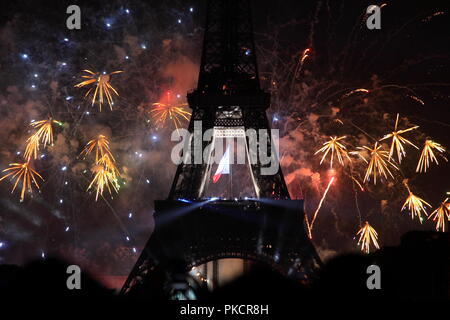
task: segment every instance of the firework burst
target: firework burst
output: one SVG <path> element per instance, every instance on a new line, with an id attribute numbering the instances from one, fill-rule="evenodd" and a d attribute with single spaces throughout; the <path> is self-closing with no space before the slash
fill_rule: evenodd
<path id="1" fill-rule="evenodd" d="M 26 146 L 24 154 L 24 158 L 27 160 L 33 157 L 36 159 L 39 148 L 40 143 L 43 143 L 44 149 L 48 145 L 52 145 L 54 141 L 53 134 L 53 123 L 60 125 L 62 125 L 62 123 L 56 120 L 49 118 L 49 119 L 37 121 L 30 123 L 30 126 L 38 130 L 34 133 L 28 138 L 26 142 Z"/>
<path id="2" fill-rule="evenodd" d="M 425 216 L 429 216 L 428 215 L 426 211 L 426 206 L 431 207 L 431 205 L 419 197 L 415 195 L 410 191 L 409 190 L 409 195 L 406 200 L 402 207 L 401 211 L 402 211 L 407 208 L 411 214 L 411 217 L 413 220 L 416 215 L 419 220 L 421 224 L 423 220 L 422 216 L 422 212 Z"/>
<path id="3" fill-rule="evenodd" d="M 119 186 L 117 181 L 117 177 L 115 176 L 113 172 L 104 165 L 97 164 L 92 167 L 92 172 L 94 173 L 94 177 L 87 189 L 88 192 L 94 185 L 96 190 L 96 195 L 95 200 L 97 201 L 99 195 L 103 195 L 105 187 L 107 188 L 110 194 L 112 194 L 112 190 L 118 192 Z"/>
<path id="4" fill-rule="evenodd" d="M 37 134 L 33 134 L 27 139 L 26 144 L 24 155 L 24 157 L 27 161 L 28 160 L 32 158 L 36 159 L 39 149 L 39 143 L 40 139 L 38 135 Z"/>
<path id="5" fill-rule="evenodd" d="M 29 125 L 33 127 L 33 128 L 38 129 L 35 134 L 39 137 L 45 148 L 47 144 L 52 146 L 53 142 L 53 128 L 52 124 L 55 123 L 59 125 L 62 125 L 62 123 L 58 121 L 51 118 L 50 118 L 46 120 L 37 121 L 33 122 Z"/>
<path id="6" fill-rule="evenodd" d="M 418 149 L 420 149 L 410 141 L 403 137 L 402 138 L 402 134 L 414 130 L 418 128 L 418 125 L 407 129 L 401 130 L 397 130 L 399 118 L 399 114 L 397 114 L 394 131 L 384 136 L 380 141 L 392 138 L 391 146 L 388 159 L 389 161 L 393 155 L 395 150 L 397 154 L 398 163 L 401 163 L 402 159 L 406 154 L 404 147 L 404 144 L 408 144 Z"/>
<path id="7" fill-rule="evenodd" d="M 104 135 L 100 135 L 96 138 L 89 141 L 81 153 L 86 156 L 90 154 L 95 150 L 95 161 L 92 170 L 94 176 L 86 191 L 89 191 L 94 185 L 96 190 L 96 202 L 99 195 L 102 195 L 106 186 L 110 194 L 114 191 L 118 192 L 119 186 L 118 181 L 118 177 L 120 177 L 120 173 L 115 164 L 115 160 L 111 152 L 108 139 Z"/>
<path id="8" fill-rule="evenodd" d="M 44 180 L 41 175 L 30 166 L 29 161 L 23 163 L 13 163 L 9 164 L 9 168 L 3 170 L 2 172 L 9 172 L 1 178 L 0 177 L 0 182 L 10 176 L 14 181 L 15 179 L 14 185 L 12 189 L 12 194 L 21 180 L 22 185 L 20 201 L 23 201 L 25 196 L 25 191 L 27 190 L 32 194 L 32 183 L 39 189 L 39 185 L 36 179 L 38 176 L 42 181 Z"/>
<path id="9" fill-rule="evenodd" d="M 97 102 L 100 111 L 102 111 L 102 106 L 105 101 L 105 97 L 111 111 L 114 102 L 112 97 L 112 93 L 118 96 L 119 95 L 115 88 L 111 86 L 109 82 L 111 78 L 111 75 L 121 73 L 124 71 L 116 71 L 106 74 L 96 73 L 90 70 L 86 69 L 82 71 L 88 74 L 80 77 L 87 79 L 75 85 L 74 87 L 79 88 L 93 84 L 95 85 L 89 88 L 85 95 L 86 99 L 92 92 L 92 97 L 91 101 L 93 106 Z"/>
<path id="10" fill-rule="evenodd" d="M 437 209 L 432 212 L 428 218 L 428 219 L 432 219 L 433 222 L 436 222 L 436 230 L 439 231 L 445 232 L 445 222 L 446 220 L 450 221 L 450 202 L 448 202 L 449 198 L 446 198 Z"/>
<path id="11" fill-rule="evenodd" d="M 430 163 L 434 162 L 437 164 L 439 164 L 434 152 L 434 150 L 437 152 L 441 153 L 441 154 L 445 152 L 445 148 L 441 145 L 431 140 L 426 140 L 417 165 L 416 172 L 426 172 L 430 165 Z M 447 160 L 445 157 L 443 159 Z"/>
<path id="12" fill-rule="evenodd" d="M 357 233 L 357 235 L 361 235 L 360 236 L 357 244 L 361 246 L 361 251 L 368 253 L 370 252 L 370 246 L 372 243 L 375 248 L 379 249 L 378 239 L 378 235 L 375 229 L 366 221 L 364 227 L 361 228 Z"/>
<path id="13" fill-rule="evenodd" d="M 377 182 L 377 176 L 383 176 L 387 179 L 389 174 L 393 179 L 393 175 L 389 167 L 390 166 L 398 170 L 398 167 L 394 163 L 389 160 L 388 152 L 381 149 L 383 147 L 376 142 L 373 148 L 365 146 L 361 147 L 358 147 L 359 151 L 351 152 L 351 154 L 355 154 L 362 158 L 368 165 L 365 175 L 364 182 L 369 181 L 371 176 L 373 177 L 374 184 L 378 183 Z M 368 162 L 361 153 L 361 152 L 365 150 L 369 152 L 370 159 Z"/>
<path id="14" fill-rule="evenodd" d="M 315 155 L 321 152 L 324 153 L 321 159 L 320 164 L 324 161 L 328 154 L 330 154 L 330 167 L 333 168 L 333 162 L 335 155 L 341 165 L 344 165 L 344 157 L 351 161 L 350 157 L 348 155 L 346 148 L 340 141 L 344 140 L 347 136 L 338 137 L 333 135 L 328 141 L 324 143 L 322 148 L 315 152 Z"/>
<path id="15" fill-rule="evenodd" d="M 183 104 L 173 105 L 161 103 L 153 103 L 150 112 L 152 118 L 155 122 L 156 125 L 162 125 L 168 120 L 172 122 L 177 130 L 181 126 L 183 121 L 189 121 L 189 117 L 191 116 L 191 113 L 185 109 L 188 104 Z"/>
<path id="16" fill-rule="evenodd" d="M 81 155 L 87 156 L 88 155 L 95 149 L 95 163 L 98 163 L 106 154 L 110 160 L 115 161 L 115 160 L 111 153 L 108 139 L 103 135 L 99 135 L 97 138 L 90 140 L 80 154 Z"/>
<path id="17" fill-rule="evenodd" d="M 114 159 L 110 153 L 105 153 L 96 163 L 96 164 L 101 165 L 109 172 L 110 172 L 112 176 L 114 179 L 115 181 L 120 175 L 119 171 L 117 168 L 115 164 L 115 160 Z"/>

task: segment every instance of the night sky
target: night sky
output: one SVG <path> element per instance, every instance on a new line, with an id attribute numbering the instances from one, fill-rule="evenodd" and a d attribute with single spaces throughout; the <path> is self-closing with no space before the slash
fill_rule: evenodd
<path id="1" fill-rule="evenodd" d="M 153 226 L 153 199 L 166 199 L 176 168 L 170 161 L 172 124 L 157 125 L 148 112 L 154 102 L 163 102 L 169 90 L 173 104 L 184 103 L 187 92 L 195 88 L 200 60 L 205 6 L 203 1 L 9 1 L 1 3 L 0 22 L 0 169 L 7 168 L 10 162 L 23 162 L 22 152 L 32 131 L 29 122 L 53 117 L 63 124 L 54 129 L 55 145 L 40 149 L 33 166 L 44 178 L 40 193 L 36 189 L 21 202 L 18 190 L 11 195 L 12 183 L 7 179 L 0 182 L 0 263 L 24 263 L 32 259 L 58 255 L 82 265 L 94 273 L 111 274 L 127 274 L 151 233 Z M 429 220 L 420 223 L 401 208 L 408 194 L 405 184 L 415 193 L 432 205 L 429 213 L 445 200 L 450 172 L 447 153 L 437 155 L 439 165 L 433 163 L 425 174 L 414 172 L 425 139 L 431 139 L 449 148 L 450 107 L 450 28 L 449 10 L 444 1 L 299 1 L 284 1 L 253 1 L 253 21 L 261 84 L 273 96 L 268 115 L 273 127 L 280 130 L 281 164 L 292 198 L 305 198 L 305 213 L 312 216 L 329 180 L 329 162 L 319 163 L 322 156 L 314 154 L 330 136 L 345 136 L 348 152 L 372 143 L 393 130 L 396 114 L 400 114 L 399 128 L 420 127 L 406 135 L 420 150 L 407 146 L 405 159 L 392 179 L 384 179 L 375 186 L 372 181 L 363 183 L 366 163 L 352 156 L 353 166 L 334 164 L 337 180 L 328 193 L 313 230 L 313 241 L 322 257 L 338 252 L 358 250 L 355 234 L 366 219 L 378 231 L 381 245 L 396 245 L 403 233 L 412 230 L 434 230 L 435 224 Z M 121 176 L 122 188 L 112 197 L 107 191 L 95 202 L 95 192 L 85 192 L 92 177 L 89 161 L 78 156 L 84 145 L 99 133 L 108 136 Z M 73 87 L 80 82 L 83 68 L 99 72 L 125 71 L 111 77 L 111 83 L 118 92 L 112 112 L 105 105 L 102 112 L 84 98 L 85 89 Z M 380 30 L 367 30 L 365 11 L 369 4 L 383 5 Z M 65 9 L 73 3 L 81 6 L 82 30 L 67 30 Z M 307 47 L 311 52 L 300 67 L 299 60 Z M 356 187 L 352 177 L 364 185 L 363 191 Z M 390 142 L 385 140 L 383 148 L 389 151 Z M 362 87 L 366 92 L 350 93 Z"/>

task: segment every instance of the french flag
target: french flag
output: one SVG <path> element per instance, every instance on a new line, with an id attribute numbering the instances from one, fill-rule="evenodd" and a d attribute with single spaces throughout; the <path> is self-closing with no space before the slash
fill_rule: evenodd
<path id="1" fill-rule="evenodd" d="M 230 163 L 229 150 L 229 146 L 228 146 L 225 153 L 224 154 L 220 161 L 217 169 L 215 173 L 212 178 L 213 182 L 214 183 L 218 182 L 222 174 L 229 174 L 230 172 Z"/>

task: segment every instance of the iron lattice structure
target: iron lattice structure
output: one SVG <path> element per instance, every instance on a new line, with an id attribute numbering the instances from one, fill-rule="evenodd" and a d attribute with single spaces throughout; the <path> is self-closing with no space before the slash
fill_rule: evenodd
<path id="1" fill-rule="evenodd" d="M 291 200 L 280 166 L 275 174 L 262 175 L 261 170 L 264 166 L 258 161 L 249 167 L 255 179 L 257 199 L 213 200 L 204 199 L 204 189 L 200 187 L 209 171 L 206 163 L 195 164 L 183 163 L 178 165 L 175 177 L 167 200 L 155 202 L 155 229 L 122 289 L 122 294 L 135 291 L 149 283 L 159 266 L 168 266 L 171 261 L 181 261 L 185 270 L 212 260 L 223 258 L 240 258 L 261 261 L 287 275 L 301 279 L 311 279 L 321 263 L 303 228 L 303 200 Z M 197 89 L 187 95 L 188 102 L 193 111 L 188 129 L 194 139 L 200 139 L 201 151 L 210 143 L 197 136 L 214 127 L 254 129 L 261 144 L 260 129 L 270 130 L 266 111 L 270 104 L 270 94 L 260 88 L 253 38 L 250 4 L 249 0 L 208 0 L 202 57 Z M 271 135 L 266 140 L 268 152 L 272 153 Z M 201 131 L 194 130 L 196 121 L 201 121 Z M 191 154 L 195 153 L 195 147 L 193 143 L 190 147 Z"/>
<path id="2" fill-rule="evenodd" d="M 209 0 L 208 4 L 201 64 L 197 89 L 187 96 L 189 105 L 193 110 L 188 130 L 193 133 L 195 121 L 202 121 L 202 133 L 215 127 L 242 127 L 246 129 L 257 129 L 257 141 L 261 141 L 259 129 L 269 130 L 270 126 L 266 114 L 266 110 L 270 105 L 270 94 L 263 91 L 260 87 L 253 36 L 250 1 L 217 0 Z M 204 161 L 202 164 L 183 164 L 178 167 L 170 193 L 169 198 L 174 199 L 185 197 L 192 199 L 202 198 L 204 190 L 200 188 L 203 178 L 207 171 L 207 165 Z M 262 165 L 258 162 L 251 165 L 252 173 L 256 180 L 256 184 L 260 192 L 258 196 L 264 198 L 289 199 L 289 194 L 280 169 L 274 175 L 261 175 Z M 272 144 L 269 137 L 266 145 L 270 154 Z M 202 150 L 206 148 L 209 142 L 203 141 Z M 193 145 L 191 154 L 195 153 Z"/>

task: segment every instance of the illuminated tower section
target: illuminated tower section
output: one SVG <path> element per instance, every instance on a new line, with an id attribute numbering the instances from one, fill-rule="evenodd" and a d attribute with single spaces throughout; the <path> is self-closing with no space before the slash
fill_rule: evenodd
<path id="1" fill-rule="evenodd" d="M 253 37 L 250 2 L 246 0 L 208 0 L 202 56 L 197 88 L 187 96 L 192 115 L 188 129 L 190 136 L 187 152 L 182 156 L 191 160 L 179 163 L 168 199 L 155 202 L 155 229 L 125 284 L 121 293 L 128 294 L 140 292 L 157 280 L 158 269 L 170 270 L 176 264 L 176 270 L 193 270 L 211 281 L 213 287 L 220 282 L 220 275 L 224 274 L 219 262 L 224 259 L 232 259 L 233 269 L 237 268 L 235 259 L 241 259 L 243 271 L 249 266 L 248 261 L 262 263 L 288 276 L 306 281 L 313 277 L 321 263 L 303 228 L 303 200 L 291 200 L 279 163 L 266 112 L 270 105 L 270 94 L 261 89 L 258 74 Z M 202 161 L 194 161 L 194 156 L 200 152 Z M 214 157 L 217 161 L 207 161 Z"/>

